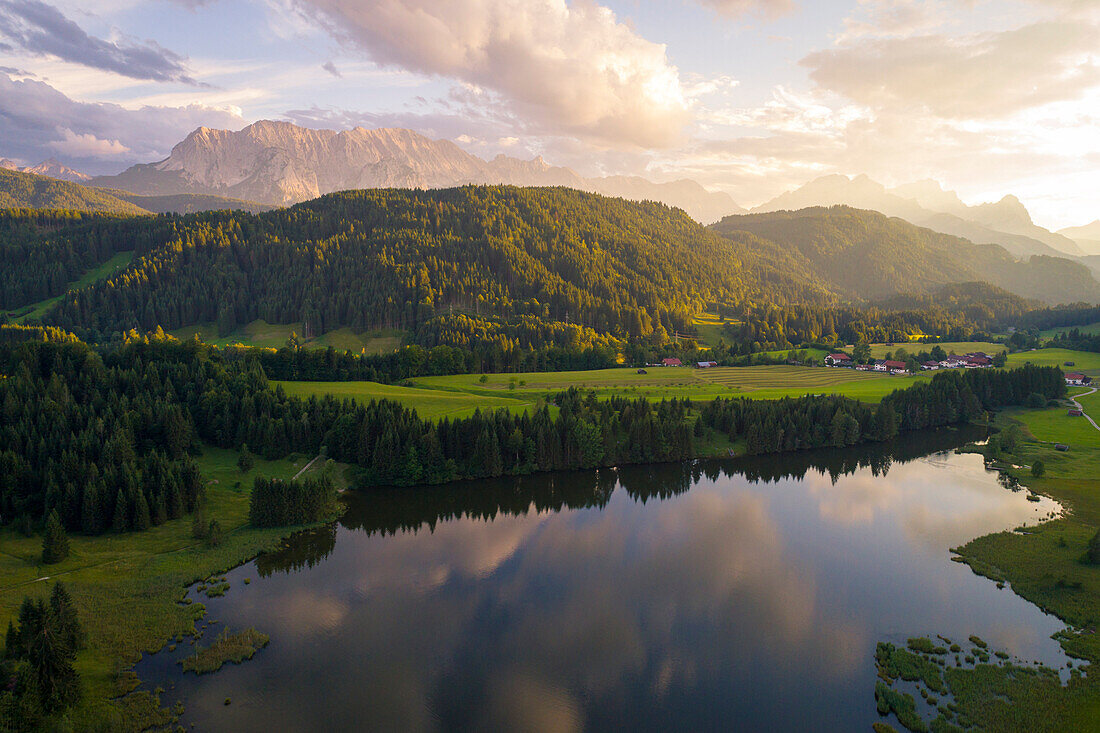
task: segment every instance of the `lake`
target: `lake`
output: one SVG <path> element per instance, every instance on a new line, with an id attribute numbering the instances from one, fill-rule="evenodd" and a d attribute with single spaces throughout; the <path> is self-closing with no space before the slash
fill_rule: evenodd
<path id="1" fill-rule="evenodd" d="M 976 455 L 956 455 L 952 449 L 976 437 L 971 431 L 949 430 L 858 449 L 533 476 L 435 487 L 348 494 L 348 512 L 338 524 L 292 537 L 285 548 L 227 573 L 231 590 L 222 598 L 191 597 L 206 604 L 211 625 L 198 644 L 205 647 L 221 628 L 257 628 L 272 639 L 252 660 L 209 675 L 182 674 L 176 661 L 194 651 L 189 642 L 147 657 L 136 668 L 146 687 L 163 686 L 163 703 L 185 702 L 184 725 L 212 731 L 420 730 L 868 730 L 875 719 L 875 643 L 938 634 L 963 642 L 973 633 L 1019 660 L 1064 667 L 1067 659 L 1051 637 L 1063 624 L 952 559 L 950 549 L 980 535 L 1039 521 L 1060 508 L 1051 500 L 1027 501 L 1026 492 L 1005 488 Z"/>

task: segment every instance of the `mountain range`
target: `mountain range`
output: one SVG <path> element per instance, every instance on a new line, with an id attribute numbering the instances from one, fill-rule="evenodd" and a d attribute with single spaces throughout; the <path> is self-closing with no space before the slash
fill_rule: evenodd
<path id="1" fill-rule="evenodd" d="M 1075 241 L 1079 248 L 1087 252 L 1089 256 L 1100 256 L 1100 220 L 1097 220 L 1087 225 L 1079 227 L 1073 227 L 1059 230 L 1058 234 L 1069 238 Z"/>
<path id="2" fill-rule="evenodd" d="M 305 128 L 290 123 L 264 120 L 235 131 L 198 128 L 175 146 L 166 160 L 132 167 L 115 176 L 93 178 L 91 185 L 148 195 L 207 194 L 281 206 L 302 202 L 334 191 L 376 188 L 446 188 L 468 184 L 505 184 L 527 186 L 561 186 L 637 200 L 653 200 L 681 208 L 698 221 L 708 223 L 742 210 L 726 193 L 710 192 L 692 180 L 655 183 L 639 177 L 584 178 L 568 168 L 551 166 L 539 157 L 527 161 L 502 155 L 487 161 L 446 140 L 434 140 L 407 129 L 355 129 L 339 131 Z"/>
<path id="3" fill-rule="evenodd" d="M 1061 233 L 1055 233 L 1034 224 L 1027 209 L 1015 196 L 1006 196 L 997 202 L 968 206 L 953 192 L 945 191 L 938 182 L 926 180 L 890 189 L 864 175 L 852 178 L 842 175 L 829 175 L 814 180 L 752 209 L 753 213 L 759 213 L 839 205 L 878 211 L 942 233 L 965 238 L 973 242 L 998 244 L 1014 255 L 1021 257 L 1036 255 L 1081 257 L 1090 253 L 1075 240 Z"/>
<path id="4" fill-rule="evenodd" d="M 21 167 L 15 161 L 5 158 L 0 158 L 0 169 L 8 170 L 44 176 L 59 180 L 82 183 L 90 181 L 92 177 L 69 167 L 52 158 L 46 160 L 34 166 Z"/>

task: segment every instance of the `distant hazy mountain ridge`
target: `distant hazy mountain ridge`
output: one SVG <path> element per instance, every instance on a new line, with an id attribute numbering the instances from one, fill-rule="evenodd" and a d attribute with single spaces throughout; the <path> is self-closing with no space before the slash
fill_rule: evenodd
<path id="1" fill-rule="evenodd" d="M 690 216 L 706 224 L 742 210 L 727 194 L 711 192 L 691 180 L 657 183 L 636 177 L 583 178 L 568 168 L 551 166 L 540 158 L 527 161 L 502 155 L 488 161 L 472 155 L 448 140 L 433 140 L 407 129 L 355 129 L 342 131 L 309 129 L 285 122 L 259 121 L 237 132 L 200 127 L 174 147 L 168 158 L 157 163 L 136 165 L 116 176 L 96 177 L 92 185 L 120 189 L 143 195 L 207 194 L 277 205 L 293 204 L 340 190 L 379 188 L 444 188 L 467 184 L 506 184 L 524 186 L 561 186 L 637 200 L 653 200 L 684 209 Z"/>
<path id="2" fill-rule="evenodd" d="M 946 191 L 936 181 L 922 181 L 890 189 L 864 175 L 852 178 L 842 175 L 831 175 L 816 179 L 795 190 L 783 194 L 752 210 L 757 213 L 843 205 L 881 212 L 939 232 L 969 239 L 973 242 L 998 244 L 1014 255 L 1080 256 L 1085 254 L 1073 239 L 1035 225 L 1023 204 L 1014 196 L 1006 196 L 997 202 L 967 207 L 954 192 Z"/>
<path id="3" fill-rule="evenodd" d="M 6 158 L 0 158 L 0 169 L 10 170 L 20 172 L 33 174 L 71 182 L 85 182 L 91 180 L 90 176 L 66 166 L 53 158 L 48 159 L 34 166 L 21 167 L 16 162 Z"/>
<path id="4" fill-rule="evenodd" d="M 728 217 L 711 228 L 726 237 L 737 238 L 747 233 L 776 244 L 773 260 L 786 271 L 797 272 L 845 298 L 881 299 L 904 293 L 928 293 L 945 284 L 984 281 L 1024 297 L 1050 303 L 1082 301 L 1100 302 L 1100 285 L 1085 265 L 1064 256 L 1035 255 L 1023 261 L 996 244 L 979 244 L 914 225 L 898 217 L 891 218 L 874 211 L 835 205 Z"/>

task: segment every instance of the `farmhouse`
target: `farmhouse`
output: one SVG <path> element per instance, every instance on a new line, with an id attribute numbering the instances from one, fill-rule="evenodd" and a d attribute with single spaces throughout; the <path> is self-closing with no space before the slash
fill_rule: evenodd
<path id="1" fill-rule="evenodd" d="M 842 367 L 851 367 L 853 364 L 851 357 L 843 353 L 837 353 L 833 354 L 830 354 L 825 357 L 825 363 L 827 366 Z"/>
<path id="2" fill-rule="evenodd" d="M 1079 417 L 1083 416 L 1083 411 L 1080 409 L 1069 409 L 1068 412 L 1068 416 L 1075 417 Z"/>
<path id="3" fill-rule="evenodd" d="M 1091 383 L 1091 378 L 1081 373 L 1065 373 L 1065 381 L 1067 385 L 1085 385 Z"/>
<path id="4" fill-rule="evenodd" d="M 979 352 L 980 353 L 968 354 L 965 358 L 963 365 L 966 368 L 986 368 L 992 366 L 992 358 L 984 354 Z"/>
<path id="5" fill-rule="evenodd" d="M 669 367 L 678 367 L 682 366 L 681 359 L 672 357 L 674 358 L 662 358 L 662 366 Z"/>
<path id="6" fill-rule="evenodd" d="M 941 363 L 934 361 L 926 361 L 922 363 L 921 368 L 924 370 L 937 370 L 941 368 Z"/>
<path id="7" fill-rule="evenodd" d="M 894 360 L 883 362 L 886 371 L 888 371 L 892 374 L 903 374 L 907 372 L 906 363 Z"/>
<path id="8" fill-rule="evenodd" d="M 704 368 L 708 368 L 717 367 L 718 363 L 714 361 L 701 361 L 696 363 L 697 368 L 703 369 Z"/>

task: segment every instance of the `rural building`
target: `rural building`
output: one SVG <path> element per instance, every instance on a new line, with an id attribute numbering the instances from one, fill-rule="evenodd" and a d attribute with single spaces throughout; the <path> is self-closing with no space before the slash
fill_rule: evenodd
<path id="1" fill-rule="evenodd" d="M 682 361 L 678 358 L 662 358 L 662 366 L 669 367 L 678 367 L 682 366 Z"/>
<path id="2" fill-rule="evenodd" d="M 903 374 L 907 372 L 906 364 L 903 362 L 892 360 L 883 362 L 886 371 L 888 371 L 893 374 Z"/>
<path id="3" fill-rule="evenodd" d="M 1079 409 L 1070 409 L 1068 412 L 1068 416 L 1080 417 L 1083 416 L 1083 411 Z"/>
<path id="4" fill-rule="evenodd" d="M 920 366 L 924 370 L 937 370 L 941 368 L 941 363 L 934 361 L 926 361 Z"/>
<path id="5" fill-rule="evenodd" d="M 717 367 L 718 363 L 714 361 L 701 361 L 697 363 L 697 367 L 702 369 L 703 368 L 708 368 Z"/>
<path id="6" fill-rule="evenodd" d="M 829 366 L 842 366 L 849 367 L 853 365 L 851 357 L 843 353 L 837 353 L 833 354 L 830 354 L 825 357 L 825 364 Z"/>
<path id="7" fill-rule="evenodd" d="M 1065 376 L 1065 382 L 1069 385 L 1083 385 L 1091 383 L 1091 378 L 1081 373 L 1067 373 Z"/>

